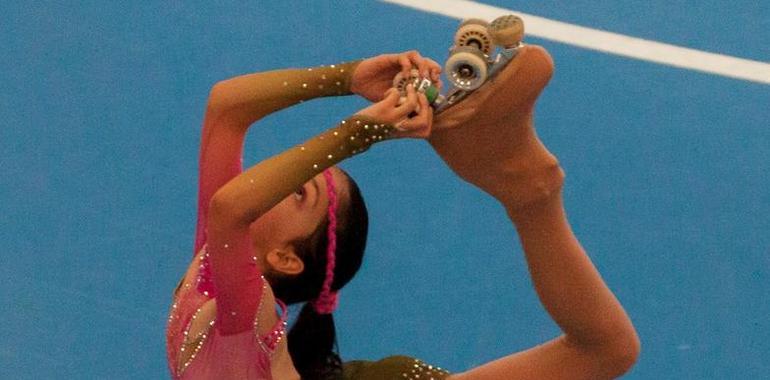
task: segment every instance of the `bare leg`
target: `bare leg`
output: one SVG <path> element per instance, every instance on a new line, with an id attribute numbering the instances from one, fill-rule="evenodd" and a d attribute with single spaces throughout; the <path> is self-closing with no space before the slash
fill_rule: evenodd
<path id="1" fill-rule="evenodd" d="M 592 379 L 616 377 L 628 370 L 635 361 L 639 350 L 639 341 L 629 318 L 588 257 L 570 228 L 563 206 L 561 191 L 564 175 L 556 159 L 539 140 L 535 131 L 532 118 L 535 101 L 551 76 L 554 67 L 549 55 L 541 48 L 528 45 L 496 79 L 464 102 L 440 115 L 435 124 L 436 131 L 430 141 L 436 151 L 459 176 L 497 198 L 506 209 L 519 234 L 535 289 L 544 307 L 565 334 L 542 345 L 497 360 L 456 376 L 461 379 L 533 378 L 543 379 L 579 378 Z"/>

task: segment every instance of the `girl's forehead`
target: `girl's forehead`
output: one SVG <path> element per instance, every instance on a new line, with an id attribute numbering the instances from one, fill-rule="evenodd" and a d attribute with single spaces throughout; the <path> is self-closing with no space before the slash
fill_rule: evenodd
<path id="1" fill-rule="evenodd" d="M 349 180 L 347 174 L 342 170 L 335 166 L 328 169 L 332 176 L 333 183 L 337 197 L 347 197 L 349 185 Z M 325 188 L 322 190 L 327 191 L 328 185 L 326 182 L 326 176 L 322 173 L 318 175 L 322 179 L 322 183 L 324 183 Z"/>

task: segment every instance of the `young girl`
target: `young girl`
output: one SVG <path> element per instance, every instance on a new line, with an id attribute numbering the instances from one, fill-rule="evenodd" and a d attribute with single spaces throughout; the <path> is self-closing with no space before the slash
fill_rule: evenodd
<path id="1" fill-rule="evenodd" d="M 334 329 L 331 313 L 336 305 L 336 292 L 349 281 L 360 265 L 366 240 L 367 222 L 366 210 L 355 182 L 333 164 L 364 151 L 374 143 L 394 138 L 428 137 L 433 115 L 425 97 L 410 86 L 404 102 L 397 91 L 388 91 L 396 74 L 417 67 L 424 76 L 439 80 L 440 66 L 414 52 L 400 54 L 384 55 L 362 61 L 305 69 L 283 70 L 246 75 L 218 83 L 211 92 L 204 120 L 200 159 L 199 209 L 193 260 L 175 292 L 167 330 L 167 356 L 173 379 L 283 379 L 316 378 L 341 372 L 339 360 L 332 352 Z M 242 151 L 245 134 L 253 122 L 275 111 L 312 98 L 355 93 L 377 102 L 326 132 L 242 172 Z M 308 301 L 288 339 L 298 344 L 287 346 L 285 303 Z M 276 312 L 276 299 L 282 313 Z"/>
<path id="2" fill-rule="evenodd" d="M 617 377 L 628 370 L 636 360 L 640 345 L 631 322 L 586 255 L 569 227 L 560 197 L 563 175 L 558 163 L 537 138 L 532 124 L 533 105 L 552 74 L 553 66 L 547 52 L 529 45 L 489 84 L 438 117 L 429 143 L 459 176 L 492 195 L 504 205 L 519 234 L 538 296 L 565 334 L 549 342 L 455 375 L 411 358 L 398 356 L 375 362 L 347 362 L 342 373 L 336 357 L 308 343 L 318 341 L 312 335 L 290 334 L 290 342 L 300 343 L 305 350 L 286 348 L 281 319 L 269 305 L 274 298 L 267 283 L 290 295 L 297 289 L 282 282 L 304 272 L 327 268 L 320 285 L 311 288 L 317 299 L 304 308 L 295 329 L 314 332 L 331 346 L 333 329 L 312 327 L 334 304 L 333 290 L 345 284 L 355 270 L 343 271 L 337 268 L 349 253 L 342 254 L 339 248 L 344 235 L 337 226 L 342 202 L 351 196 L 339 191 L 336 183 L 347 181 L 335 170 L 316 176 L 296 193 L 270 209 L 285 194 L 324 167 L 324 159 L 333 161 L 342 158 L 337 151 L 353 153 L 396 133 L 387 122 L 424 137 L 431 129 L 431 113 L 424 100 L 409 89 L 410 99 L 400 108 L 394 93 L 334 130 L 258 165 L 224 185 L 211 200 L 211 210 L 201 209 L 201 218 L 209 221 L 207 237 L 201 226 L 196 246 L 201 252 L 182 283 L 169 325 L 169 358 L 175 378 L 298 378 L 297 368 L 304 378 L 387 379 L 596 379 Z M 206 158 L 208 141 L 213 141 L 212 125 L 242 125 L 235 135 L 241 138 L 249 122 L 267 114 L 267 110 L 245 118 L 233 110 L 253 111 L 255 104 L 244 100 L 254 96 L 273 110 L 302 100 L 289 91 L 276 93 L 274 87 L 298 85 L 303 89 L 329 85 L 303 77 L 301 82 L 285 80 L 285 72 L 258 74 L 258 82 L 240 78 L 242 87 L 226 82 L 215 87 L 205 122 L 201 180 L 217 175 L 215 170 L 207 174 Z M 391 74 L 394 66 L 405 71 L 413 64 L 434 79 L 438 69 L 434 64 L 412 53 L 380 60 L 378 71 Z M 329 236 L 327 249 L 315 266 L 301 247 L 317 244 L 319 227 Z M 306 204 L 317 207 L 307 223 L 292 228 L 290 221 L 300 218 L 291 208 Z M 365 64 L 330 68 L 354 72 L 350 89 L 355 89 L 357 75 Z M 387 88 L 393 75 L 384 75 L 375 94 Z M 420 104 L 418 116 L 413 121 L 402 121 L 415 107 Z M 328 81 L 334 70 L 315 75 Z M 202 181 L 201 200 L 207 200 L 206 186 Z M 310 167 L 314 170 L 304 178 L 300 173 Z M 249 240 L 248 232 L 266 241 Z M 360 252 L 351 266 L 360 265 Z M 355 145 L 343 145 L 339 141 L 355 141 Z M 348 222 L 342 230 L 357 228 Z M 379 114 L 380 123 L 369 118 Z M 270 91 L 260 90 L 265 82 Z M 266 281 L 258 273 L 265 272 Z"/>
<path id="3" fill-rule="evenodd" d="M 553 73 L 553 61 L 544 49 L 534 46 L 524 46 L 514 60 L 490 82 L 462 102 L 437 116 L 429 140 L 435 150 L 456 174 L 496 198 L 505 208 L 519 235 L 535 289 L 546 310 L 563 331 L 563 335 L 533 348 L 504 357 L 462 373 L 450 375 L 445 371 L 407 357 L 392 357 L 376 362 L 354 362 L 346 364 L 345 379 L 440 379 L 463 380 L 538 379 L 609 379 L 622 375 L 634 364 L 639 352 L 639 342 L 632 324 L 622 307 L 602 279 L 571 230 L 563 206 L 561 192 L 564 175 L 556 159 L 538 139 L 533 126 L 533 111 L 535 102 Z"/>

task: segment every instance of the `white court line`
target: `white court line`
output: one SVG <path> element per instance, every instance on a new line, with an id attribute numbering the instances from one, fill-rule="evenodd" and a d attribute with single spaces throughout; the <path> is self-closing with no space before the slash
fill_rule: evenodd
<path id="1" fill-rule="evenodd" d="M 379 0 L 382 1 L 458 19 L 475 17 L 490 20 L 505 14 L 515 14 L 524 19 L 526 34 L 546 39 L 612 54 L 687 69 L 766 84 L 770 84 L 770 64 L 762 62 L 702 51 L 589 28 L 544 18 L 516 11 L 465 0 Z"/>

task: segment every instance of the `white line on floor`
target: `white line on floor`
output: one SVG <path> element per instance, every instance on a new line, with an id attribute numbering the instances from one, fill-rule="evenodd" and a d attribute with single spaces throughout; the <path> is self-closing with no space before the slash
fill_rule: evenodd
<path id="1" fill-rule="evenodd" d="M 380 0 L 382 1 L 458 19 L 462 19 L 474 17 L 490 20 L 505 14 L 516 14 L 524 20 L 527 35 L 608 53 L 661 64 L 766 84 L 770 84 L 770 64 L 731 56 L 707 52 L 580 26 L 544 18 L 509 9 L 501 8 L 466 0 Z"/>

